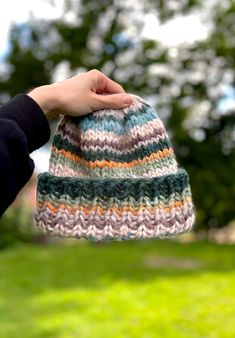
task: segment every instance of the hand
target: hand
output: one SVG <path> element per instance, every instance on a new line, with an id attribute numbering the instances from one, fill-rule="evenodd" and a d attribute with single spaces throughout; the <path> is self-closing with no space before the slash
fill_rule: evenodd
<path id="1" fill-rule="evenodd" d="M 106 108 L 120 109 L 128 106 L 132 103 L 133 99 L 132 95 L 128 95 L 120 85 L 110 79 L 98 70 L 92 70 L 85 73 L 77 75 L 66 80 L 52 84 L 38 87 L 27 94 L 38 103 L 48 118 L 52 118 L 57 116 L 60 114 L 64 114 L 72 116 L 78 116 L 85 115 L 93 111 Z"/>

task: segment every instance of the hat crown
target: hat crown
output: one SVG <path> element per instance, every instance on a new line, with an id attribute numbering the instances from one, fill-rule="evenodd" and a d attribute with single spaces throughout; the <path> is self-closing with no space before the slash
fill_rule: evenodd
<path id="1" fill-rule="evenodd" d="M 108 109 L 99 110 L 85 116 L 79 117 L 74 117 L 64 116 L 58 126 L 52 145 L 50 161 L 49 172 L 57 176 L 61 176 L 87 178 L 91 177 L 110 178 L 140 178 L 161 176 L 176 173 L 178 166 L 169 138 L 163 124 L 158 115 L 155 109 L 138 96 L 134 96 L 133 104 L 128 107 L 120 110 Z"/>

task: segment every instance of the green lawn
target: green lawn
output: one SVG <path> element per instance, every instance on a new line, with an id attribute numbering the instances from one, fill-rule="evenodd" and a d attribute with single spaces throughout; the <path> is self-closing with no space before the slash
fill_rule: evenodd
<path id="1" fill-rule="evenodd" d="M 235 246 L 210 244 L 205 242 L 184 244 L 171 241 L 153 241 L 110 243 L 103 245 L 81 242 L 69 242 L 70 244 L 58 244 L 43 246 L 22 246 L 0 252 L 0 337 L 7 338 L 110 338 L 149 338 L 156 337 L 173 338 L 184 337 L 191 338 L 198 337 L 212 338 L 235 337 Z"/>

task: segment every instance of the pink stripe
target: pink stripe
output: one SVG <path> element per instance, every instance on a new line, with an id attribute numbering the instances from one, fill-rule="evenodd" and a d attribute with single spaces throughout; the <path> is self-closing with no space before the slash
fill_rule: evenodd
<path id="1" fill-rule="evenodd" d="M 134 235 L 140 234 L 144 237 L 149 233 L 149 236 L 169 234 L 176 234 L 191 229 L 195 219 L 192 203 L 188 202 L 182 208 L 178 207 L 174 208 L 169 212 L 165 212 L 160 208 L 155 209 L 154 213 L 150 213 L 147 209 L 142 213 L 135 217 L 131 212 L 122 213 L 120 216 L 114 212 L 109 210 L 103 215 L 91 210 L 89 217 L 78 209 L 77 209 L 74 214 L 63 208 L 55 214 L 50 209 L 45 207 L 37 209 L 35 218 L 39 227 L 46 229 L 55 233 L 58 231 L 60 233 L 70 233 L 74 235 L 79 234 L 83 236 L 93 232 L 95 237 L 96 235 L 105 236 L 106 232 L 109 231 L 111 235 L 125 235 L 125 232 L 130 232 Z"/>
<path id="2" fill-rule="evenodd" d="M 68 141 L 68 142 L 76 147 L 79 147 L 82 151 L 86 152 L 93 151 L 93 152 L 100 151 L 107 151 L 119 155 L 131 153 L 136 150 L 143 146 L 146 147 L 150 144 L 154 144 L 158 143 L 160 139 L 165 139 L 166 135 L 165 134 L 159 135 L 156 137 L 150 134 L 148 140 L 142 141 L 137 141 L 129 140 L 133 142 L 127 146 L 120 141 L 120 143 L 113 139 L 109 138 L 109 139 L 101 137 L 95 140 L 91 138 L 86 140 L 84 139 L 79 142 L 68 135 L 64 135 L 60 132 L 58 133 L 63 139 Z"/>

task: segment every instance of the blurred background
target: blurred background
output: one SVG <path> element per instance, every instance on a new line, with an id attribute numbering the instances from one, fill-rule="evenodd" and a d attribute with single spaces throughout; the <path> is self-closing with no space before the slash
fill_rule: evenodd
<path id="1" fill-rule="evenodd" d="M 173 337 L 235 337 L 235 293 L 234 289 L 235 275 L 234 249 L 235 233 L 235 1 L 231 0 L 98 0 L 23 0 L 19 2 L 8 0 L 1 11 L 0 72 L 0 105 L 4 103 L 18 93 L 26 92 L 37 86 L 51 83 L 94 68 L 98 69 L 122 85 L 126 91 L 139 95 L 155 106 L 167 129 L 179 163 L 189 172 L 194 202 L 196 206 L 196 224 L 193 232 L 172 240 L 98 244 L 81 241 L 52 239 L 39 233 L 33 223 L 37 174 L 48 169 L 50 142 L 32 154 L 36 166 L 34 175 L 13 204 L 0 220 L 0 272 L 0 337 L 31 337 Z M 51 124 L 52 136 L 58 121 L 54 120 Z"/>

